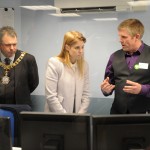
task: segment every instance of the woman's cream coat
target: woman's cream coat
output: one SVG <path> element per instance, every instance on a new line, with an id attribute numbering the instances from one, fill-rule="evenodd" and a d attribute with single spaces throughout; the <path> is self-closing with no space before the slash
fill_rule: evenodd
<path id="1" fill-rule="evenodd" d="M 49 59 L 46 71 L 45 96 L 46 94 L 45 112 L 49 112 L 66 113 L 72 113 L 73 111 L 74 101 L 75 99 L 75 112 L 78 113 L 86 113 L 90 102 L 89 99 L 89 72 L 88 65 L 85 61 L 85 68 L 84 75 L 82 78 L 79 74 L 78 69 L 76 65 L 71 68 L 68 67 L 64 64 L 56 57 L 53 57 Z"/>

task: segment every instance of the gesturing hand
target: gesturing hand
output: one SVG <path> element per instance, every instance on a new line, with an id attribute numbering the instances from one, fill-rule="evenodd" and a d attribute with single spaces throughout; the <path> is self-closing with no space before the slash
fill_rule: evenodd
<path id="1" fill-rule="evenodd" d="M 109 77 L 107 77 L 102 83 L 100 86 L 102 91 L 103 92 L 108 94 L 112 92 L 112 91 L 115 87 L 115 85 L 109 83 Z"/>
<path id="2" fill-rule="evenodd" d="M 141 92 L 141 88 L 142 88 L 141 84 L 139 84 L 139 83 L 128 80 L 127 79 L 126 84 L 129 84 L 125 86 L 124 85 L 123 91 L 127 93 L 135 94 L 139 94 Z"/>

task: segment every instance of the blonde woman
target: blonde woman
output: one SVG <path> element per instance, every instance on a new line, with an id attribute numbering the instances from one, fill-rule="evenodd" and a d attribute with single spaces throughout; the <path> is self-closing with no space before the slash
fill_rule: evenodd
<path id="1" fill-rule="evenodd" d="M 89 71 L 87 62 L 84 59 L 84 45 L 86 41 L 86 39 L 82 34 L 77 31 L 69 31 L 64 35 L 64 39 L 61 52 L 58 56 L 50 58 L 48 61 L 45 78 L 46 78 L 45 92 L 46 98 L 45 108 L 45 112 L 69 113 L 86 113 L 89 105 Z"/>

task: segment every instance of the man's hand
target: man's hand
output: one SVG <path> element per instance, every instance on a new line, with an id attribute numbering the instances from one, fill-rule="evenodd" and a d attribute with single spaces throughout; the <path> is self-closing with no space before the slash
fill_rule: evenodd
<path id="1" fill-rule="evenodd" d="M 135 94 L 139 94 L 141 92 L 141 88 L 142 88 L 141 84 L 139 84 L 139 83 L 128 80 L 127 79 L 126 84 L 129 84 L 125 86 L 124 85 L 123 91 L 127 93 Z"/>
<path id="2" fill-rule="evenodd" d="M 113 90 L 115 87 L 115 85 L 109 83 L 109 77 L 107 77 L 102 83 L 100 86 L 101 89 L 103 93 L 105 93 L 110 94 Z"/>

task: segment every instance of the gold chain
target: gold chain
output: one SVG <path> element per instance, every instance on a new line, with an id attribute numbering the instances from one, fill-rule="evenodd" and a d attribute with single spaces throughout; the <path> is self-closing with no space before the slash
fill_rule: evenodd
<path id="1" fill-rule="evenodd" d="M 5 65 L 4 63 L 0 62 L 0 66 L 4 68 L 4 70 L 9 70 L 13 68 L 14 67 L 19 64 L 19 63 L 23 58 L 25 56 L 26 52 L 22 52 L 18 59 L 13 63 L 9 65 Z"/>

